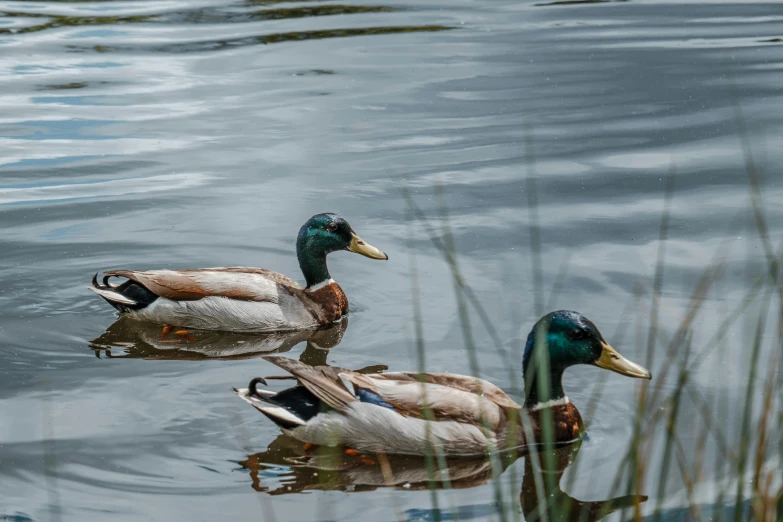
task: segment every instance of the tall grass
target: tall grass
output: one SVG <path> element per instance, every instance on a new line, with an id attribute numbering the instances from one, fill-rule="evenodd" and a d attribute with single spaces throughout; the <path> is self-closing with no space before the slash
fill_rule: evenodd
<path id="1" fill-rule="evenodd" d="M 661 318 L 668 272 L 667 252 L 677 194 L 677 171 L 672 165 L 661 194 L 662 207 L 653 278 L 637 282 L 611 339 L 620 345 L 635 332 L 636 342 L 655 378 L 638 384 L 626 447 L 619 448 L 616 476 L 602 479 L 616 497 L 598 501 L 579 501 L 568 494 L 581 480 L 591 480 L 592 470 L 579 463 L 580 442 L 566 448 L 558 447 L 553 439 L 553 420 L 549 409 L 542 410 L 538 443 L 521 449 L 512 436 L 505 447 L 487 447 L 496 521 L 595 521 L 615 512 L 621 520 L 665 522 L 689 520 L 770 522 L 783 519 L 783 422 L 781 355 L 783 351 L 783 282 L 780 277 L 783 243 L 775 250 L 764 208 L 760 180 L 748 138 L 741 139 L 748 182 L 748 207 L 730 222 L 721 242 L 692 288 L 673 332 L 666 329 Z M 407 212 L 408 238 L 414 238 L 414 228 L 424 232 L 449 269 L 464 350 L 471 373 L 482 378 L 480 350 L 495 350 L 508 373 L 509 392 L 521 393 L 521 347 L 511 354 L 477 292 L 468 283 L 459 258 L 443 187 L 435 188 L 437 212 L 429 216 L 406 188 L 401 189 Z M 535 315 L 524 322 L 530 324 L 543 313 L 552 309 L 566 283 L 570 253 L 556 272 L 549 297 L 545 299 L 540 217 L 531 129 L 527 129 L 527 213 L 530 224 L 530 263 Z M 434 442 L 424 459 L 433 521 L 458 520 L 461 513 L 452 494 L 446 508 L 440 490 L 455 487 L 449 469 L 453 463 Z M 743 219 L 749 217 L 763 255 L 747 260 L 747 284 L 741 294 L 725 300 L 730 239 L 736 236 Z M 428 371 L 420 282 L 415 248 L 409 243 L 415 350 L 419 372 Z M 714 394 L 698 382 L 703 375 L 714 375 L 717 363 L 743 372 L 743 387 L 734 410 L 726 386 L 719 383 Z M 597 372 L 588 402 L 578 405 L 589 428 L 599 403 L 607 392 L 608 372 Z M 535 363 L 541 400 L 548 399 L 549 362 L 546 347 L 537 345 Z M 379 453 L 377 460 L 387 486 L 394 486 L 395 460 Z M 525 441 L 535 440 L 533 422 L 524 409 L 510 421 L 520 423 Z M 492 343 L 480 349 L 474 338 L 482 328 Z M 719 310 L 712 317 L 704 310 L 706 302 L 720 302 Z M 525 471 L 520 479 L 512 463 L 523 457 Z M 737 107 L 735 117 L 741 136 L 745 133 L 741 110 Z M 318 451 L 339 460 L 341 451 L 324 447 Z M 425 393 L 423 418 L 434 418 Z M 567 467 L 570 473 L 564 484 L 560 481 Z M 696 328 L 700 320 L 711 328 Z M 328 486 L 328 474 L 318 479 Z M 397 519 L 405 519 L 395 504 Z M 764 270 L 752 270 L 762 261 Z M 537 335 L 540 344 L 546 337 Z"/>
<path id="2" fill-rule="evenodd" d="M 535 486 L 521 492 L 536 499 L 537 509 L 526 520 L 597 520 L 622 507 L 621 519 L 665 521 L 674 520 L 756 521 L 769 522 L 783 519 L 783 422 L 781 354 L 783 347 L 783 285 L 780 278 L 783 244 L 775 251 L 769 234 L 758 173 L 739 106 L 735 111 L 748 178 L 749 202 L 745 215 L 749 215 L 764 256 L 748 260 L 748 274 L 759 261 L 766 263 L 761 275 L 753 275 L 734 307 L 725 306 L 718 320 L 709 320 L 702 304 L 721 295 L 730 243 L 725 239 L 695 284 L 676 331 L 667 333 L 660 324 L 661 297 L 666 273 L 666 247 L 671 226 L 671 208 L 676 196 L 676 169 L 671 168 L 662 195 L 663 206 L 655 274 L 649 290 L 631 297 L 646 297 L 649 313 L 639 340 L 655 379 L 640 383 L 631 434 L 610 491 L 624 491 L 626 496 L 596 505 L 577 502 L 567 495 L 555 495 L 560 489 L 555 445 L 552 439 L 551 420 L 544 419 L 541 444 L 528 448 L 525 482 Z M 473 374 L 480 376 L 478 349 L 474 341 L 471 318 L 477 317 L 509 371 L 509 383 L 517 391 L 522 359 L 506 352 L 492 320 L 462 275 L 441 187 L 437 187 L 438 215 L 429 218 L 407 191 L 403 191 L 409 213 L 428 237 L 451 271 L 466 352 Z M 714 370 L 704 367 L 720 346 L 723 364 L 746 371 L 739 410 L 730 410 L 725 393 L 706 397 L 696 377 Z M 531 234 L 530 259 L 537 317 L 544 303 L 539 218 L 532 143 L 528 143 L 528 212 Z M 496 466 L 494 480 L 498 520 L 520 520 L 520 506 L 516 499 L 519 492 L 501 488 L 500 476 L 504 467 Z M 606 377 L 598 377 L 590 402 L 584 412 L 587 423 L 605 389 Z M 567 274 L 567 258 L 557 272 L 548 306 L 553 306 Z M 707 343 L 697 344 L 695 321 L 709 321 L 713 327 Z M 421 308 L 415 310 L 420 369 L 424 369 Z M 589 481 L 590 470 L 579 470 L 579 458 L 575 459 L 566 490 L 582 477 Z M 546 383 L 548 360 L 538 360 L 539 383 Z M 725 238 L 735 237 L 740 219 L 732 219 Z M 729 338 L 740 329 L 741 318 L 751 329 Z M 634 319 L 628 315 L 619 323 L 626 328 Z M 438 513 L 437 496 L 433 493 L 433 513 Z M 491 456 L 503 448 L 487 448 Z M 687 405 L 692 416 L 682 417 Z M 646 494 L 655 495 L 647 504 Z"/>

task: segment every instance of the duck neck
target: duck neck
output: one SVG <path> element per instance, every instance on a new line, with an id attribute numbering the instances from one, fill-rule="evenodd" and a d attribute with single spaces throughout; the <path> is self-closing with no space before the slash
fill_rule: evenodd
<path id="1" fill-rule="evenodd" d="M 529 373 L 526 366 L 524 372 L 526 396 L 525 404 L 527 408 L 533 408 L 548 404 L 556 404 L 567 401 L 562 384 L 562 378 L 565 368 L 551 368 L 548 372 L 548 384 L 544 382 L 545 387 L 542 391 L 541 383 L 541 377 L 534 367 Z M 548 387 L 548 393 L 545 392 Z"/>
<path id="2" fill-rule="evenodd" d="M 326 253 L 321 249 L 317 249 L 307 245 L 306 241 L 297 241 L 297 256 L 301 270 L 305 278 L 307 287 L 309 288 L 331 279 L 326 262 Z"/>

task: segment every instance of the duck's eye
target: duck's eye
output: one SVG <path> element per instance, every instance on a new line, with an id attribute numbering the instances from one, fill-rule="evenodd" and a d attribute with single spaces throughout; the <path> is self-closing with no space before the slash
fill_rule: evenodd
<path id="1" fill-rule="evenodd" d="M 580 329 L 576 329 L 571 332 L 570 337 L 574 340 L 579 340 L 583 339 L 587 336 L 587 332 L 584 332 L 586 331 Z"/>
<path id="2" fill-rule="evenodd" d="M 335 232 L 337 230 L 338 226 L 337 224 L 332 222 L 333 223 L 329 223 L 326 227 L 327 231 L 331 232 Z"/>

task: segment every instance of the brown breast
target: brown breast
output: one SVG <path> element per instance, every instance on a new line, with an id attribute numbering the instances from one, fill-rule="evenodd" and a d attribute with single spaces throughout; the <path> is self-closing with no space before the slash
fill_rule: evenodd
<path id="1" fill-rule="evenodd" d="M 318 319 L 321 324 L 327 324 L 335 321 L 339 319 L 348 312 L 348 300 L 341 288 L 335 281 L 313 292 L 307 291 L 307 295 L 316 305 L 320 307 L 320 311 Z"/>
<path id="2" fill-rule="evenodd" d="M 582 432 L 584 428 L 582 419 L 580 413 L 573 404 L 569 404 L 554 406 L 548 409 L 552 412 L 552 417 L 554 432 L 554 442 L 567 442 L 576 439 Z M 531 413 L 536 439 L 540 439 L 542 434 L 543 410 L 539 410 Z"/>

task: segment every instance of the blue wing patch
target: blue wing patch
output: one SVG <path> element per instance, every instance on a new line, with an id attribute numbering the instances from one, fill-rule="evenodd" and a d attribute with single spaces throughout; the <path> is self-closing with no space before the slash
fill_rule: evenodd
<path id="1" fill-rule="evenodd" d="M 381 396 L 371 391 L 359 388 L 357 390 L 357 396 L 361 402 L 369 403 L 372 404 L 394 410 L 396 409 L 381 398 Z"/>

